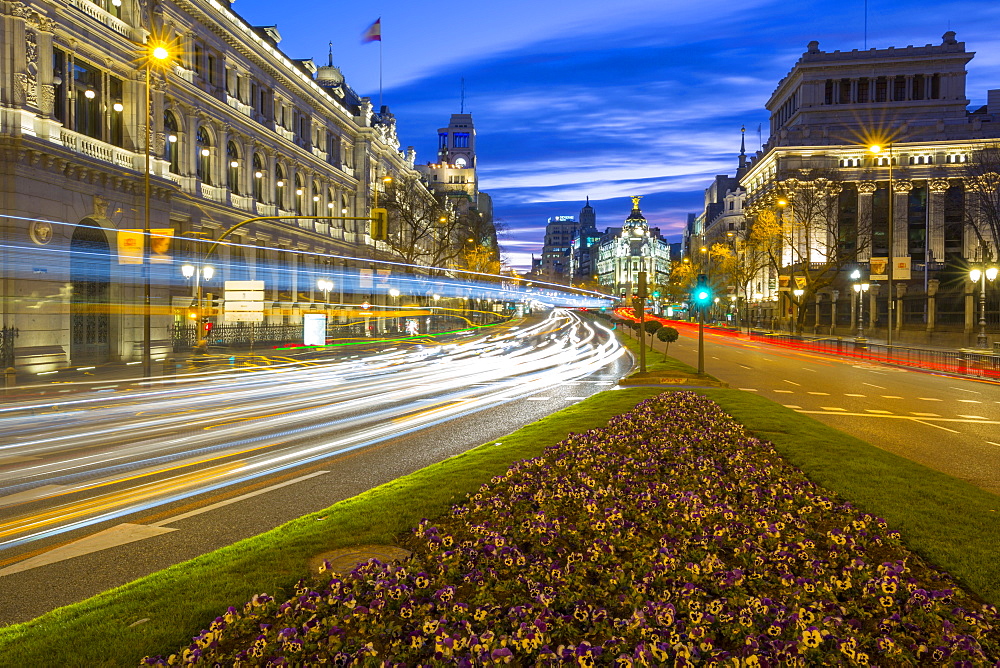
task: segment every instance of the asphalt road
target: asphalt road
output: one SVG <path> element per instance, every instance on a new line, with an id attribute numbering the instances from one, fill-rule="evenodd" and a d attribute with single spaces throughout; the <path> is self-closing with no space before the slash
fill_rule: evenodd
<path id="1" fill-rule="evenodd" d="M 1000 495 L 1000 382 L 962 378 L 781 347 L 705 331 L 705 371 L 737 389 L 754 392 L 875 445 Z M 697 329 L 679 328 L 680 340 L 670 345 L 669 354 L 697 368 Z"/>
<path id="2" fill-rule="evenodd" d="M 424 342 L 386 349 L 332 353 L 249 371 L 206 374 L 196 382 L 188 376 L 150 388 L 129 384 L 49 398 L 7 401 L 0 411 L 0 625 L 22 621 L 284 523 L 501 436 L 612 385 L 631 367 L 631 361 L 607 330 L 566 311 L 555 311 L 509 326 L 439 344 Z"/>

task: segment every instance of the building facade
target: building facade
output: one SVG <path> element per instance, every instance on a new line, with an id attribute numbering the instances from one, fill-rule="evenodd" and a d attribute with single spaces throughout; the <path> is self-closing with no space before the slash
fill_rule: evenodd
<path id="1" fill-rule="evenodd" d="M 965 88 L 966 67 L 973 57 L 949 30 L 937 46 L 823 52 L 814 41 L 775 90 L 766 106 L 771 114 L 771 137 L 738 181 L 745 194 L 745 213 L 750 229 L 774 228 L 777 280 L 776 293 L 764 293 L 773 306 L 772 325 L 796 321 L 817 332 L 849 333 L 857 329 L 858 312 L 864 313 L 865 332 L 883 337 L 891 325 L 895 341 L 971 345 L 978 329 L 980 287 L 969 280 L 969 268 L 998 259 L 998 232 L 990 202 L 996 202 L 997 146 L 1000 141 L 1000 91 L 989 91 L 987 106 L 970 111 Z M 986 285 L 985 311 L 992 338 L 997 339 L 998 286 Z M 856 270 L 872 288 L 856 300 L 850 275 Z M 886 265 L 893 263 L 893 294 L 888 294 Z M 889 299 L 894 317 L 889 323 Z"/>
<path id="2" fill-rule="evenodd" d="M 44 0 L 2 3 L 0 39 L 0 213 L 3 328 L 17 331 L 15 362 L 30 371 L 137 358 L 144 344 L 141 305 L 145 270 L 151 279 L 151 350 L 160 357 L 172 347 L 171 330 L 183 325 L 196 288 L 179 273 L 182 262 L 214 265 L 214 277 L 198 275 L 201 289 L 218 294 L 229 279 L 265 280 L 265 323 L 293 323 L 316 302 L 378 299 L 369 263 L 345 258 L 378 258 L 386 252 L 367 235 L 373 191 L 387 174 L 417 178 L 413 150 L 401 151 L 392 113 L 355 94 L 331 61 L 323 67 L 282 54 L 277 28 L 249 25 L 225 3 L 208 0 L 146 4 L 128 0 Z M 158 263 L 123 261 L 128 232 L 149 228 L 168 240 Z M 210 259 L 202 256 L 210 243 L 244 220 L 261 217 L 285 217 L 248 223 L 228 235 Z M 315 287 L 316 276 L 356 274 L 322 295 Z M 159 42 L 170 51 L 164 66 L 149 63 L 148 51 Z"/>
<path id="3" fill-rule="evenodd" d="M 639 272 L 646 272 L 648 286 L 651 292 L 667 285 L 671 273 L 670 247 L 667 241 L 662 237 L 658 228 L 651 228 L 639 207 L 640 196 L 632 196 L 633 207 L 622 227 L 606 229 L 597 251 L 597 271 L 600 283 L 610 289 L 615 297 L 626 298 L 634 294 L 638 285 Z"/>

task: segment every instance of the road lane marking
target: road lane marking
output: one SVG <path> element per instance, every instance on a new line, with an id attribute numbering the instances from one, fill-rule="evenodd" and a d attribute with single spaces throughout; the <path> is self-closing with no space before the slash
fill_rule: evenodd
<path id="1" fill-rule="evenodd" d="M 1000 443 L 990 442 L 992 441 L 986 441 L 988 444 L 996 446 L 1000 446 Z"/>
<path id="2" fill-rule="evenodd" d="M 881 394 L 882 398 L 889 399 L 901 399 L 904 397 L 893 395 L 882 395 Z"/>
<path id="3" fill-rule="evenodd" d="M 920 417 L 940 417 L 940 415 L 935 413 L 912 412 L 911 413 L 912 415 Z"/>
<path id="4" fill-rule="evenodd" d="M 823 392 L 810 391 L 807 393 L 811 395 L 824 396 L 829 396 L 829 393 Z"/>
<path id="5" fill-rule="evenodd" d="M 816 370 L 808 368 L 802 368 L 803 371 L 812 372 L 816 372 Z"/>
<path id="6" fill-rule="evenodd" d="M 891 414 L 891 411 L 878 409 L 865 409 L 865 412 L 869 413 L 878 414 Z"/>
<path id="7" fill-rule="evenodd" d="M 968 392 L 970 393 L 981 394 L 979 391 L 977 391 L 969 389 L 963 388 L 953 387 L 949 389 L 951 389 Z"/>
<path id="8" fill-rule="evenodd" d="M 759 391 L 755 388 L 738 388 L 739 390 L 744 391 L 752 392 L 756 392 Z"/>
<path id="9" fill-rule="evenodd" d="M 849 393 L 844 395 L 846 396 L 851 397 L 865 398 L 867 396 L 863 394 Z"/>
<path id="10" fill-rule="evenodd" d="M 175 531 L 177 529 L 124 523 L 60 546 L 1 569 L 0 576 L 4 576 L 67 560 L 76 557 Z"/>
<path id="11" fill-rule="evenodd" d="M 788 380 L 783 380 L 783 382 L 791 384 L 797 386 L 801 386 L 801 384 Z"/>
<path id="12" fill-rule="evenodd" d="M 785 390 L 775 389 L 777 390 L 772 390 L 776 393 L 786 393 L 790 394 L 794 392 L 789 390 Z"/>
<path id="13" fill-rule="evenodd" d="M 884 390 L 887 389 L 887 388 L 869 383 L 865 382 L 861 383 L 875 388 Z"/>
<path id="14" fill-rule="evenodd" d="M 960 399 L 957 401 L 965 403 L 978 403 L 976 404 L 982 403 L 981 401 L 968 399 Z"/>
<path id="15" fill-rule="evenodd" d="M 936 398 L 919 397 L 918 400 L 929 401 L 942 401 L 942 399 Z"/>
<path id="16" fill-rule="evenodd" d="M 959 417 L 970 419 L 979 420 L 988 420 L 988 418 L 983 416 L 971 415 L 959 415 Z"/>
<path id="17" fill-rule="evenodd" d="M 792 409 L 801 409 L 801 407 L 797 405 L 783 405 L 787 408 Z"/>
<path id="18" fill-rule="evenodd" d="M 566 396 L 568 397 L 563 397 L 564 400 L 583 400 L 587 398 L 588 397 L 574 396 Z"/>
<path id="19" fill-rule="evenodd" d="M 527 400 L 532 401 L 547 401 L 552 399 L 552 397 L 527 397 Z"/>
<path id="20" fill-rule="evenodd" d="M 822 410 L 833 411 L 846 411 L 846 409 L 838 407 L 828 407 L 822 406 L 820 407 Z"/>
<path id="21" fill-rule="evenodd" d="M 748 370 L 754 368 L 749 366 L 741 364 L 737 364 L 740 366 Z"/>
<path id="22" fill-rule="evenodd" d="M 930 426 L 953 433 L 960 433 L 959 431 L 955 430 L 939 425 L 930 423 L 919 419 L 915 419 L 912 421 L 929 426 Z"/>

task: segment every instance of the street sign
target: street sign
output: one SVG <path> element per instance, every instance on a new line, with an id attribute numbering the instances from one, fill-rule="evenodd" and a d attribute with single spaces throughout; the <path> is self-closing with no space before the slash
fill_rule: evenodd
<path id="1" fill-rule="evenodd" d="M 226 281 L 224 297 L 224 322 L 264 322 L 264 281 Z"/>

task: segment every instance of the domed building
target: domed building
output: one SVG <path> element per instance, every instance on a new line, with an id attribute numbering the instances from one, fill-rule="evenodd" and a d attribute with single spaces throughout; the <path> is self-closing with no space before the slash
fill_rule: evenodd
<path id="1" fill-rule="evenodd" d="M 650 228 L 648 222 L 639 207 L 640 196 L 632 196 L 633 207 L 621 228 L 607 229 L 597 253 L 597 270 L 600 284 L 612 287 L 614 296 L 629 297 L 634 293 L 638 283 L 639 272 L 646 272 L 650 292 L 655 291 L 657 286 L 666 285 L 670 274 L 670 248 L 668 242 L 661 236 L 658 228 Z"/>

